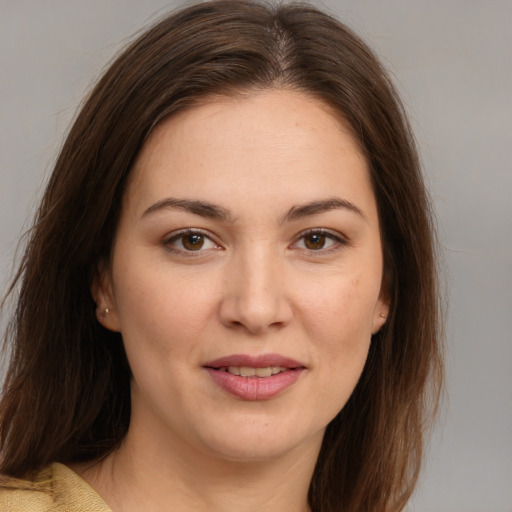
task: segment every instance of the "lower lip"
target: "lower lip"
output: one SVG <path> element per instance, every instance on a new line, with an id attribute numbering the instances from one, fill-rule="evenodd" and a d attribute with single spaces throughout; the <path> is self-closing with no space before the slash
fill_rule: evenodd
<path id="1" fill-rule="evenodd" d="M 269 399 L 279 394 L 294 384 L 299 378 L 303 372 L 303 368 L 291 369 L 269 377 L 244 377 L 235 375 L 228 372 L 211 368 L 206 369 L 216 384 L 229 393 L 242 399 L 255 401 Z"/>

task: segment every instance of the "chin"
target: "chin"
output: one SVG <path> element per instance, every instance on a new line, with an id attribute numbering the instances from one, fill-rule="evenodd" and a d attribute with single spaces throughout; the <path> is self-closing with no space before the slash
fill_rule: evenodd
<path id="1" fill-rule="evenodd" d="M 249 446 L 222 445 L 218 444 L 210 447 L 210 451 L 215 458 L 224 460 L 228 462 L 234 462 L 238 463 L 245 462 L 249 463 L 254 462 L 263 462 L 283 458 L 288 453 L 293 451 L 294 446 L 280 444 L 273 442 L 270 444 L 252 441 Z"/>
<path id="2" fill-rule="evenodd" d="M 202 441 L 208 452 L 217 458 L 232 462 L 262 462 L 282 458 L 296 450 L 309 444 L 319 450 L 323 436 L 324 430 L 314 434 L 297 432 L 297 428 L 281 432 L 274 426 L 272 428 L 268 422 L 264 426 L 253 424 L 251 429 L 239 429 L 226 435 L 211 435 Z"/>

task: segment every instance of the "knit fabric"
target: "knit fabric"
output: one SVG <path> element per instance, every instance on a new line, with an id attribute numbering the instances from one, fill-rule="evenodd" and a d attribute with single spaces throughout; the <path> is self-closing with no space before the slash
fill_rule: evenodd
<path id="1" fill-rule="evenodd" d="M 109 508 L 88 484 L 74 472 L 63 464 L 54 463 L 39 472 L 35 477 L 29 480 L 24 480 L 5 477 L 0 477 L 0 511 L 5 512 L 112 512 Z"/>

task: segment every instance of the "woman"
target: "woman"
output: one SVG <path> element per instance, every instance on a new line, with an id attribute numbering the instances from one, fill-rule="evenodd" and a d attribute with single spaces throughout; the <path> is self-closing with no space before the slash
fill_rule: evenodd
<path id="1" fill-rule="evenodd" d="M 147 31 L 118 57 L 90 94 L 67 137 L 44 196 L 15 283 L 20 293 L 8 336 L 13 348 L 0 409 L 2 510 L 165 510 L 225 510 L 232 508 L 302 511 L 402 510 L 412 491 L 419 472 L 424 430 L 441 383 L 437 284 L 431 215 L 409 126 L 393 87 L 372 52 L 341 23 L 304 4 L 269 7 L 250 2 L 229 0 L 201 3 L 168 16 Z"/>

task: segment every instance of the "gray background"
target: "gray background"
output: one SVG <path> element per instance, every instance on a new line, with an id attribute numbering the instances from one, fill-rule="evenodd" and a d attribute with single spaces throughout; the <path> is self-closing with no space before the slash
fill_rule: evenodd
<path id="1" fill-rule="evenodd" d="M 448 397 L 441 421 L 431 442 L 426 468 L 410 510 L 421 512 L 511 512 L 512 508 L 512 344 L 509 323 L 512 317 L 512 86 L 512 0 L 463 1 L 335 0 L 311 3 L 326 7 L 355 29 L 378 51 L 402 92 L 417 134 L 428 181 L 437 208 L 446 269 L 446 288 L 450 303 L 447 330 Z M 85 92 L 117 50 L 137 30 L 178 2 L 155 0 L 0 0 L 0 283 L 3 290 L 11 272 L 18 237 L 29 222 L 63 136 Z M 6 312 L 0 320 L 5 325 Z"/>

